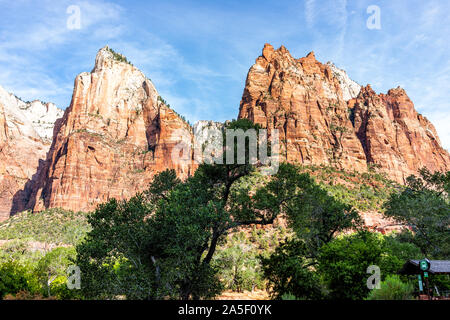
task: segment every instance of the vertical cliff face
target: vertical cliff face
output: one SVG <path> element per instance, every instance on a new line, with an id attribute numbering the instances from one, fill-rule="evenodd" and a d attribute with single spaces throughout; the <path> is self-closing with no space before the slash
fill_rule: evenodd
<path id="1" fill-rule="evenodd" d="M 282 156 L 289 161 L 307 164 L 321 164 L 334 165 L 344 169 L 352 169 L 363 171 L 367 169 L 365 153 L 359 140 L 354 132 L 347 105 L 343 95 L 342 84 L 346 84 L 345 88 L 346 98 L 351 98 L 357 90 L 353 85 L 347 85 L 345 73 L 330 65 L 323 65 L 315 59 L 314 53 L 310 53 L 306 58 L 294 59 L 286 48 L 282 47 L 275 51 L 271 45 L 266 44 L 263 53 L 249 71 L 239 113 L 239 118 L 246 118 L 267 128 L 269 132 L 273 129 L 279 129 Z"/>
<path id="2" fill-rule="evenodd" d="M 377 166 L 395 180 L 402 182 L 411 174 L 416 174 L 419 168 L 426 167 L 433 171 L 446 171 L 450 169 L 450 158 L 448 152 L 442 148 L 437 132 L 432 124 L 415 110 L 413 103 L 402 88 L 390 89 L 387 94 L 377 94 L 368 86 L 363 88 L 357 98 L 349 101 L 349 108 L 353 110 L 354 117 L 355 131 L 361 141 L 369 162 Z"/>
<path id="3" fill-rule="evenodd" d="M 192 128 L 166 105 L 151 82 L 137 69 L 125 61 L 122 56 L 105 47 L 97 55 L 94 69 L 89 73 L 83 73 L 76 77 L 71 105 L 65 112 L 61 122 L 55 129 L 55 136 L 44 168 L 30 198 L 28 206 L 37 210 L 54 207 L 85 211 L 93 209 L 99 203 L 105 202 L 110 198 L 127 199 L 147 187 L 155 173 L 170 168 L 175 169 L 180 177 L 184 178 L 192 173 L 192 155 L 184 153 L 184 160 L 172 155 L 181 141 L 191 142 L 192 136 Z M 178 155 L 183 156 L 181 149 Z"/>
<path id="4" fill-rule="evenodd" d="M 57 119 L 61 117 L 63 112 L 51 103 L 44 103 L 40 101 L 25 102 L 0 87 L 0 221 L 8 218 L 10 214 L 24 209 L 28 197 L 31 191 L 32 181 L 36 179 L 39 170 L 49 148 L 54 124 Z"/>
<path id="5" fill-rule="evenodd" d="M 304 58 L 294 59 L 284 47 L 274 50 L 271 45 L 266 44 L 261 55 L 249 71 L 239 111 L 239 118 L 247 118 L 271 130 L 276 128 L 280 131 L 281 156 L 288 161 L 306 164 L 324 164 L 352 170 L 365 171 L 369 165 L 373 165 L 393 179 L 401 183 L 411 174 L 416 174 L 419 168 L 427 167 L 431 170 L 445 171 L 450 169 L 450 155 L 441 145 L 435 129 L 428 120 L 416 112 L 413 104 L 402 88 L 391 89 L 387 94 L 376 94 L 369 86 L 362 88 L 348 77 L 344 71 L 329 63 L 325 65 L 317 61 L 313 52 Z"/>

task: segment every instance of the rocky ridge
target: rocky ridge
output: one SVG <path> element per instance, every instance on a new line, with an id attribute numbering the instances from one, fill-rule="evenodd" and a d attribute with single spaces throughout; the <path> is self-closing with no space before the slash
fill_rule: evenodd
<path id="1" fill-rule="evenodd" d="M 347 170 L 367 171 L 369 167 L 376 167 L 397 182 L 404 183 L 407 176 L 417 173 L 418 169 L 425 166 L 432 170 L 446 171 L 450 169 L 450 155 L 441 145 L 435 129 L 429 121 L 415 110 L 413 104 L 402 88 L 391 89 L 387 94 L 377 94 L 368 86 L 362 88 L 348 77 L 344 71 L 339 69 L 330 63 L 324 64 L 317 61 L 313 52 L 300 59 L 293 58 L 286 48 L 282 46 L 276 51 L 270 44 L 266 44 L 261 55 L 249 70 L 239 112 L 239 118 L 247 118 L 270 131 L 278 129 L 281 141 L 281 157 L 287 161 L 313 165 L 324 164 Z"/>
<path id="2" fill-rule="evenodd" d="M 40 101 L 25 102 L 0 87 L 0 220 L 6 219 L 10 214 L 24 209 L 27 196 L 29 192 L 29 181 L 36 179 L 36 174 L 40 169 L 40 164 L 44 160 L 49 149 L 53 133 L 53 127 L 56 120 L 62 116 L 63 111 L 59 109 L 52 103 L 44 103 Z"/>
<path id="3" fill-rule="evenodd" d="M 0 88 L 0 220 L 24 209 L 40 210 L 57 207 L 77 211 L 88 211 L 111 198 L 126 199 L 147 188 L 155 173 L 170 168 L 175 169 L 180 178 L 186 178 L 194 172 L 200 159 L 194 157 L 194 151 L 203 150 L 206 143 L 220 143 L 209 134 L 214 131 L 222 132 L 224 124 L 211 121 L 199 121 L 192 127 L 165 102 L 149 79 L 122 56 L 105 46 L 98 52 L 93 70 L 76 76 L 71 104 L 63 113 L 53 105 L 36 101 L 26 103 Z M 434 127 L 426 118 L 418 114 L 403 88 L 392 89 L 386 94 L 377 94 L 368 86 L 362 87 L 348 77 L 345 71 L 331 63 L 323 64 L 317 61 L 313 52 L 303 58 L 295 59 L 284 46 L 276 50 L 267 43 L 261 55 L 249 71 L 239 111 L 239 118 L 246 118 L 268 129 L 269 134 L 275 129 L 279 129 L 282 159 L 306 165 L 323 165 L 351 171 L 365 172 L 370 168 L 375 168 L 400 183 L 423 166 L 439 171 L 450 170 L 450 156 L 442 147 Z"/>
<path id="4" fill-rule="evenodd" d="M 92 73 L 84 72 L 76 77 L 71 105 L 66 110 L 60 124 L 56 127 L 52 145 L 47 160 L 30 197 L 28 207 L 38 211 L 47 208 L 59 207 L 76 211 L 88 211 L 111 198 L 126 199 L 147 187 L 155 173 L 170 168 L 174 169 L 182 179 L 193 173 L 192 153 L 175 149 L 184 141 L 187 145 L 192 139 L 192 128 L 171 109 L 159 95 L 152 82 L 122 56 L 105 46 L 98 52 Z"/>

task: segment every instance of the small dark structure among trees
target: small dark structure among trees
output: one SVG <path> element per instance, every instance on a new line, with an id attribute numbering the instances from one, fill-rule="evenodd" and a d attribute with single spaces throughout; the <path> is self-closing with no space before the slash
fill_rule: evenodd
<path id="1" fill-rule="evenodd" d="M 403 267 L 399 272 L 400 274 L 409 275 L 418 275 L 419 287 L 420 292 L 419 297 L 420 300 L 441 299 L 450 300 L 449 292 L 439 292 L 437 286 L 432 287 L 429 283 L 429 275 L 450 275 L 450 260 L 432 260 L 424 259 L 422 260 L 410 260 L 405 263 Z M 433 289 L 435 290 L 436 296 L 433 296 Z"/>

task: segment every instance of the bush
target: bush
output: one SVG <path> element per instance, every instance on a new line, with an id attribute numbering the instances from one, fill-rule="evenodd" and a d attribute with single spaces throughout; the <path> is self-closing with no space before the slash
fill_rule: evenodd
<path id="1" fill-rule="evenodd" d="M 252 252 L 253 247 L 238 242 L 227 248 L 218 251 L 217 255 L 213 260 L 213 266 L 217 268 L 219 278 L 224 285 L 225 289 L 230 289 L 234 291 L 241 292 L 245 290 L 251 291 L 256 287 L 263 290 L 265 287 L 262 277 L 261 267 L 258 259 L 255 253 Z"/>
<path id="2" fill-rule="evenodd" d="M 70 248 L 60 247 L 54 249 L 46 254 L 37 264 L 35 271 L 35 273 L 39 280 L 45 290 L 47 296 L 55 296 L 60 299 L 68 299 L 73 297 L 77 292 L 74 290 L 69 290 L 67 287 L 67 268 L 74 263 L 72 262 L 76 257 L 76 253 L 75 248 L 71 247 Z"/>
<path id="3" fill-rule="evenodd" d="M 81 241 L 90 228 L 86 218 L 86 214 L 81 212 L 75 212 L 59 209 L 49 209 L 38 213 L 23 212 L 13 216 L 7 220 L 0 223 L 0 239 L 8 240 L 15 239 L 21 239 L 29 241 L 34 241 L 59 244 L 68 244 L 75 245 Z"/>
<path id="4" fill-rule="evenodd" d="M 380 289 L 373 289 L 369 294 L 367 300 L 411 300 L 413 297 L 414 286 L 410 283 L 406 283 L 402 282 L 399 276 L 395 275 L 389 275 L 385 281 L 380 282 Z"/>
<path id="5" fill-rule="evenodd" d="M 261 257 L 263 267 L 264 275 L 269 282 L 269 286 L 272 290 L 271 295 L 273 299 L 285 299 L 289 297 L 293 299 L 321 299 L 323 296 L 320 279 L 317 273 L 311 270 L 308 266 L 310 262 L 305 257 L 307 250 L 305 245 L 301 241 L 291 240 L 282 243 L 269 258 Z"/>
<path id="6" fill-rule="evenodd" d="M 383 242 L 379 235 L 365 231 L 363 231 L 352 235 L 337 238 L 322 247 L 320 251 L 318 270 L 322 275 L 330 290 L 330 298 L 335 299 L 351 299 L 356 300 L 365 298 L 369 292 L 366 283 L 368 277 L 367 268 L 371 265 L 381 265 L 384 251 L 383 246 Z"/>
<path id="7" fill-rule="evenodd" d="M 5 295 L 10 294 L 14 295 L 21 291 L 25 291 L 31 293 L 37 293 L 40 289 L 38 279 L 23 266 L 15 262 L 6 262 L 0 266 L 0 299 L 2 299 Z"/>

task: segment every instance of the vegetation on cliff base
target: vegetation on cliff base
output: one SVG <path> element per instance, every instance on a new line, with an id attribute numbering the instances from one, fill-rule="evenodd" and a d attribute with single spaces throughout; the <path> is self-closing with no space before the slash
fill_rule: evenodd
<path id="1" fill-rule="evenodd" d="M 82 239 L 88 230 L 90 230 L 90 226 L 87 221 L 87 214 L 85 213 L 59 209 L 49 209 L 44 211 L 34 213 L 30 211 L 26 211 L 15 215 L 5 221 L 0 223 L 0 240 L 11 240 L 16 239 L 40 242 L 51 244 L 64 244 L 75 245 Z"/>

